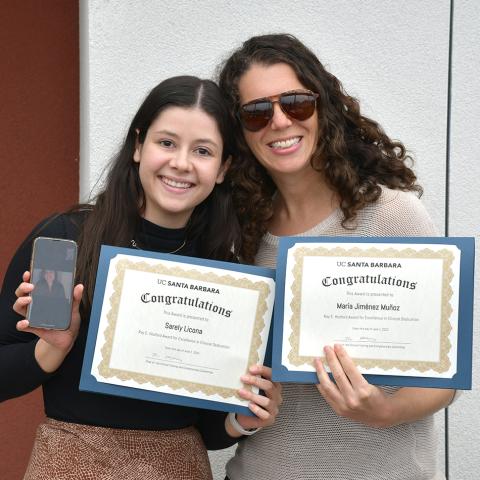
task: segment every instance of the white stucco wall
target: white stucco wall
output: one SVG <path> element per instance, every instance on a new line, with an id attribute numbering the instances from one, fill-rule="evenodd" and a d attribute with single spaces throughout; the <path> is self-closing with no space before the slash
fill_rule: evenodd
<path id="1" fill-rule="evenodd" d="M 450 476 L 451 480 L 459 480 L 479 478 L 480 462 L 480 417 L 479 413 L 480 397 L 479 345 L 480 289 L 480 146 L 477 140 L 480 124 L 480 83 L 478 79 L 480 74 L 480 32 L 478 25 L 480 18 L 480 3 L 476 0 L 456 0 L 454 12 L 452 90 L 450 190 L 449 212 L 450 236 L 476 236 L 476 288 L 474 322 L 473 359 L 473 391 L 465 393 L 457 405 L 451 408 L 449 416 Z"/>
<path id="2" fill-rule="evenodd" d="M 81 16 L 81 199 L 87 199 L 106 163 L 122 140 L 130 120 L 147 92 L 161 80 L 172 75 L 189 74 L 211 77 L 218 62 L 248 37 L 257 34 L 275 32 L 292 32 L 313 49 L 332 72 L 341 79 L 347 91 L 360 99 L 364 112 L 380 122 L 391 136 L 401 139 L 416 156 L 416 171 L 425 190 L 424 200 L 440 231 L 444 231 L 445 215 L 448 210 L 451 235 L 478 235 L 480 222 L 478 207 L 480 200 L 476 179 L 480 176 L 479 151 L 475 138 L 479 128 L 480 75 L 478 22 L 480 15 L 477 0 L 456 0 L 455 7 L 450 197 L 446 208 L 446 153 L 448 62 L 450 0 L 378 0 L 371 2 L 360 0 L 324 0 L 317 2 L 303 0 L 241 1 L 158 1 L 89 0 L 80 2 Z M 475 408 L 480 399 L 480 393 L 474 390 L 450 409 L 450 479 L 459 480 L 475 477 L 480 466 L 475 446 L 480 439 L 480 421 Z M 223 464 L 228 452 L 212 455 L 215 477 L 223 480 Z M 479 388 L 479 379 L 476 373 L 474 388 Z M 478 318 L 479 286 L 476 299 Z M 444 418 L 439 415 L 440 428 Z M 475 368 L 480 361 L 475 356 Z"/>

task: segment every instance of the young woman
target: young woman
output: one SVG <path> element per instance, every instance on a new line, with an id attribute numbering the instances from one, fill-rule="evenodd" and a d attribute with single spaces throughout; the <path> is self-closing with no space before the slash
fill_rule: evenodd
<path id="1" fill-rule="evenodd" d="M 47 478 L 51 480 L 71 478 L 127 479 L 209 479 L 211 475 L 206 449 L 223 448 L 236 442 L 242 431 L 269 425 L 274 421 L 281 392 L 269 379 L 269 368 L 254 365 L 242 381 L 266 391 L 266 398 L 240 389 L 239 394 L 250 402 L 249 406 L 256 416 L 237 415 L 237 423 L 223 413 L 78 391 L 78 387 L 92 301 L 100 245 L 135 246 L 156 251 L 223 260 L 236 260 L 231 246 L 239 245 L 238 231 L 229 191 L 222 183 L 230 161 L 232 142 L 228 109 L 217 86 L 211 81 L 185 76 L 168 79 L 153 89 L 140 107 L 131 124 L 122 148 L 112 162 L 105 188 L 98 196 L 94 205 L 84 205 L 42 222 L 21 245 L 8 268 L 0 298 L 0 400 L 16 397 L 42 385 L 47 419 L 39 428 L 25 479 Z M 39 235 L 77 240 L 80 247 L 71 326 L 66 332 L 29 328 L 25 315 L 33 287 L 28 269 L 33 239 Z M 23 273 L 23 282 L 17 287 Z"/>
<path id="2" fill-rule="evenodd" d="M 35 295 L 40 295 L 49 297 L 66 298 L 65 293 L 64 285 L 57 280 L 57 275 L 56 271 L 50 270 L 42 270 L 38 281 L 35 285 Z"/>
<path id="3" fill-rule="evenodd" d="M 280 235 L 317 236 L 397 236 L 436 235 L 434 225 L 414 192 L 421 193 L 414 174 L 407 164 L 410 159 L 401 143 L 390 139 L 377 123 L 361 114 L 358 101 L 346 94 L 337 78 L 325 70 L 316 56 L 293 36 L 281 34 L 252 37 L 227 59 L 220 72 L 220 85 L 236 118 L 238 149 L 230 170 L 235 188 L 234 200 L 242 228 L 243 240 L 240 253 L 244 261 L 274 267 Z M 283 407 L 275 426 L 239 443 L 236 455 L 227 465 L 229 480 L 261 479 L 390 480 L 430 480 L 444 478 L 437 467 L 432 414 L 450 403 L 453 391 L 434 389 L 377 387 L 369 384 L 360 373 L 342 346 L 319 346 L 319 356 L 323 351 L 335 381 L 330 380 L 321 361 L 316 362 L 319 385 L 283 385 Z"/>

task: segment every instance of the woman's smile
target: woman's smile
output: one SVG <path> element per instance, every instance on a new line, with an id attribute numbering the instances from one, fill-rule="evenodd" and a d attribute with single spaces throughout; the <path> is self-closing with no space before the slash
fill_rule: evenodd
<path id="1" fill-rule="evenodd" d="M 268 143 L 268 145 L 273 152 L 278 154 L 285 155 L 295 152 L 300 148 L 300 143 L 302 140 L 302 136 L 294 136 L 286 139 L 276 140 L 272 142 Z"/>
<path id="2" fill-rule="evenodd" d="M 195 184 L 191 182 L 187 182 L 184 180 L 180 180 L 169 177 L 164 175 L 160 175 L 159 177 L 163 184 L 167 186 L 169 190 L 174 191 L 181 190 L 179 191 L 184 191 L 191 188 L 195 186 Z"/>

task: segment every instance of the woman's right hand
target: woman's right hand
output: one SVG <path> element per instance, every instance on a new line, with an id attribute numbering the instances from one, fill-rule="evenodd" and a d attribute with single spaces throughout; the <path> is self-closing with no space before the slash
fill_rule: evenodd
<path id="1" fill-rule="evenodd" d="M 79 308 L 83 292 L 83 285 L 77 284 L 73 291 L 73 298 L 71 320 L 68 330 L 55 330 L 31 327 L 27 319 L 21 320 L 16 325 L 17 330 L 24 332 L 29 332 L 37 335 L 40 339 L 37 343 L 35 350 L 35 358 L 42 369 L 47 372 L 53 372 L 59 367 L 68 353 L 71 349 L 77 337 L 80 324 L 80 317 Z M 33 298 L 29 295 L 34 289 L 34 285 L 29 283 L 30 277 L 30 272 L 26 271 L 22 277 L 23 281 L 15 291 L 17 298 L 13 306 L 13 310 L 25 318 L 28 306 L 31 302 Z"/>

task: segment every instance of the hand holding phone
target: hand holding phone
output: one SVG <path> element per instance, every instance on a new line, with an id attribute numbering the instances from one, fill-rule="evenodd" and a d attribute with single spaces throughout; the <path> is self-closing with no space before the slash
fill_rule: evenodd
<path id="1" fill-rule="evenodd" d="M 58 330 L 30 327 L 28 319 L 17 321 L 17 330 L 32 333 L 38 336 L 40 340 L 37 344 L 35 350 L 35 356 L 38 363 L 43 370 L 47 372 L 53 372 L 58 368 L 73 345 L 78 334 L 81 319 L 80 318 L 79 308 L 83 292 L 83 285 L 77 284 L 73 291 L 72 310 L 70 324 L 68 330 Z M 28 307 L 32 300 L 30 293 L 34 289 L 34 285 L 30 283 L 30 272 L 26 271 L 23 275 L 23 281 L 15 291 L 17 299 L 13 306 L 13 310 L 25 318 Z"/>
<path id="2" fill-rule="evenodd" d="M 69 327 L 72 307 L 72 298 L 77 252 L 77 244 L 71 240 L 39 237 L 34 240 L 31 264 L 31 275 L 30 282 L 35 286 L 31 294 L 32 298 L 27 311 L 27 318 L 31 327 L 50 329 L 65 330 Z"/>

